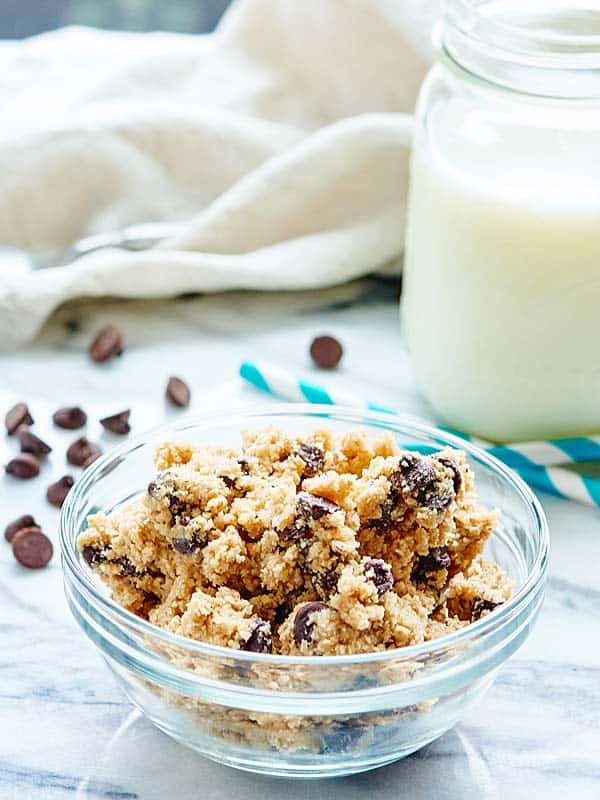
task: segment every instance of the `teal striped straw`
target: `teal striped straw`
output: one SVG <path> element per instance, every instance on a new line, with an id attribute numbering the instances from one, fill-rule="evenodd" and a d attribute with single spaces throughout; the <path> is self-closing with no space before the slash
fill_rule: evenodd
<path id="1" fill-rule="evenodd" d="M 600 507 L 600 479 L 581 475 L 575 472 L 555 465 L 600 460 L 600 437 L 576 437 L 543 441 L 498 445 L 443 426 L 437 426 L 458 437 L 475 444 L 494 456 L 516 471 L 530 486 L 558 497 L 572 500 L 588 505 Z M 359 400 L 354 396 L 340 392 L 332 393 L 324 387 L 294 376 L 286 370 L 263 361 L 244 361 L 239 368 L 240 376 L 251 385 L 271 395 L 293 402 L 305 402 L 328 405 L 362 406 L 370 410 L 397 415 L 400 411 L 378 404 Z"/>

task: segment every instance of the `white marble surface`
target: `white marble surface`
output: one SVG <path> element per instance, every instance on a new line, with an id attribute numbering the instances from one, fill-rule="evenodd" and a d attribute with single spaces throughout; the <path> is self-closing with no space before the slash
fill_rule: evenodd
<path id="1" fill-rule="evenodd" d="M 600 784 L 600 512 L 548 497 L 542 497 L 552 531 L 552 558 L 547 600 L 534 634 L 502 671 L 492 689 L 453 732 L 401 763 L 353 778 L 305 783 L 284 782 L 249 776 L 208 762 L 155 730 L 126 700 L 96 651 L 71 620 L 63 598 L 59 558 L 55 557 L 48 569 L 33 573 L 17 566 L 5 541 L 0 543 L 0 798 L 10 800 L 65 800 L 69 798 L 161 799 L 274 798 L 399 798 L 442 800 L 502 799 L 599 800 Z M 264 401 L 236 379 L 237 366 L 244 356 L 283 360 L 290 368 L 310 372 L 305 353 L 312 334 L 330 330 L 345 342 L 347 353 L 342 370 L 328 378 L 329 383 L 369 394 L 374 400 L 402 405 L 409 413 L 428 414 L 413 389 L 401 339 L 393 288 L 368 281 L 326 292 L 288 296 L 232 295 L 165 302 L 99 303 L 64 307 L 29 350 L 0 356 L 0 402 L 3 409 L 14 399 L 28 399 L 39 425 L 58 446 L 38 480 L 28 483 L 0 477 L 0 525 L 25 512 L 35 513 L 55 543 L 58 513 L 44 502 L 45 485 L 66 471 L 61 443 L 74 435 L 53 431 L 47 419 L 57 405 L 81 403 L 93 416 L 131 404 L 133 429 L 137 432 L 170 416 L 161 395 L 168 374 L 182 374 L 193 387 L 193 411 Z M 109 320 L 125 329 L 128 349 L 121 359 L 103 366 L 92 366 L 84 352 L 93 331 Z M 15 445 L 6 438 L 0 444 L 2 462 Z M 81 330 L 68 334 L 65 321 L 80 321 Z M 91 424 L 90 437 L 101 435 Z"/>

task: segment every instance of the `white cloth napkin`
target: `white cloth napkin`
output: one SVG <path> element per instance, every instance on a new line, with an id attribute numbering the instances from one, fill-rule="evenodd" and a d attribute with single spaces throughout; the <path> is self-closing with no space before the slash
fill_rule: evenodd
<path id="1" fill-rule="evenodd" d="M 66 299 L 87 296 L 151 297 L 236 288 L 275 290 L 326 286 L 397 264 L 402 250 L 411 116 L 418 88 L 427 69 L 429 32 L 440 0 L 237 0 L 214 33 L 204 37 L 160 33 L 136 34 L 69 28 L 0 47 L 0 244 L 43 254 L 62 252 L 80 237 L 145 221 L 174 220 L 186 222 L 182 233 L 147 252 L 133 253 L 115 249 L 90 254 L 67 266 L 36 269 L 22 259 L 0 261 L 0 347 L 13 347 L 33 336 L 50 312 Z"/>

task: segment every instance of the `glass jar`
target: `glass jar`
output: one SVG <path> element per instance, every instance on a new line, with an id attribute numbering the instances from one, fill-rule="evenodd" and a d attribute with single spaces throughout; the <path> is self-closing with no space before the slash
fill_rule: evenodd
<path id="1" fill-rule="evenodd" d="M 600 0 L 568 2 L 553 0 L 448 0 L 444 19 L 436 34 L 438 60 L 424 83 L 418 105 L 412 164 L 402 316 L 418 384 L 442 421 L 458 429 L 496 441 L 518 441 L 600 432 Z"/>

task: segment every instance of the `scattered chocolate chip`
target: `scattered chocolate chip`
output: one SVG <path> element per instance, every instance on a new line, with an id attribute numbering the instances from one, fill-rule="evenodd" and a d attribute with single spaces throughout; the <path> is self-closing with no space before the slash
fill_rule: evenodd
<path id="1" fill-rule="evenodd" d="M 318 336 L 312 342 L 310 348 L 310 353 L 312 360 L 316 366 L 322 369 L 333 369 L 338 366 L 343 354 L 343 350 L 342 346 L 338 340 L 331 336 Z"/>
<path id="2" fill-rule="evenodd" d="M 338 505 L 328 499 L 314 495 L 308 492 L 300 492 L 297 496 L 296 505 L 296 509 L 299 516 L 305 520 L 313 519 L 318 520 L 326 515 L 334 513 L 340 509 Z"/>
<path id="3" fill-rule="evenodd" d="M 198 535 L 195 534 L 189 538 L 181 537 L 172 539 L 171 543 L 173 548 L 174 549 L 181 554 L 185 555 L 192 554 L 203 546 L 204 542 Z"/>
<path id="4" fill-rule="evenodd" d="M 74 466 L 83 467 L 87 467 L 102 454 L 101 448 L 97 445 L 91 442 L 84 435 L 71 444 L 67 450 L 67 461 Z"/>
<path id="5" fill-rule="evenodd" d="M 9 542 L 11 542 L 16 533 L 23 529 L 33 527 L 39 527 L 32 516 L 27 514 L 16 519 L 7 525 L 4 532 L 5 539 Z"/>
<path id="6" fill-rule="evenodd" d="M 452 471 L 453 475 L 453 484 L 455 495 L 458 494 L 462 485 L 462 476 L 460 470 L 458 466 L 451 458 L 443 457 L 439 457 L 437 460 L 442 464 L 447 467 Z"/>
<path id="7" fill-rule="evenodd" d="M 12 540 L 12 545 L 13 555 L 20 564 L 31 569 L 36 569 L 44 567 L 48 564 L 52 557 L 53 553 L 53 547 L 51 542 L 45 534 L 37 527 L 32 527 L 23 529 L 16 533 Z"/>
<path id="8" fill-rule="evenodd" d="M 271 626 L 269 622 L 256 615 L 251 621 L 253 626 L 252 631 L 248 639 L 239 646 L 241 650 L 257 653 L 272 653 L 272 643 Z"/>
<path id="9" fill-rule="evenodd" d="M 314 445 L 302 444 L 295 453 L 305 462 L 304 477 L 313 477 L 323 469 L 324 463 L 324 454 L 321 448 Z"/>
<path id="10" fill-rule="evenodd" d="M 170 403 L 179 407 L 186 407 L 189 405 L 191 393 L 189 388 L 185 382 L 177 377 L 173 376 L 169 378 L 166 390 L 166 396 Z"/>
<path id="11" fill-rule="evenodd" d="M 29 479 L 38 475 L 40 470 L 40 462 L 36 457 L 29 453 L 22 453 L 8 462 L 5 468 L 7 473 L 21 479 Z"/>
<path id="12" fill-rule="evenodd" d="M 89 545 L 82 548 L 82 557 L 90 567 L 92 567 L 106 560 L 105 552 L 104 549 L 95 546 Z"/>
<path id="13" fill-rule="evenodd" d="M 368 558 L 364 563 L 364 571 L 365 577 L 373 582 L 377 591 L 379 597 L 393 588 L 394 583 L 391 565 L 381 559 L 373 558 Z"/>
<path id="14" fill-rule="evenodd" d="M 325 603 L 318 601 L 310 601 L 301 606 L 295 615 L 293 629 L 293 635 L 297 645 L 302 641 L 310 642 L 312 638 L 312 634 L 314 623 L 310 619 L 313 614 L 329 607 Z"/>
<path id="15" fill-rule="evenodd" d="M 471 617 L 472 621 L 478 620 L 484 612 L 492 611 L 502 603 L 497 603 L 478 597 L 473 599 L 471 606 Z"/>
<path id="16" fill-rule="evenodd" d="M 31 425 L 35 423 L 29 412 L 27 404 L 21 402 L 15 405 L 6 413 L 5 420 L 5 424 L 8 435 L 13 435 L 22 424 Z"/>
<path id="17" fill-rule="evenodd" d="M 444 569 L 448 569 L 451 565 L 451 559 L 447 547 L 431 547 L 427 555 L 419 556 L 413 568 L 410 579 L 418 583 L 426 581 L 427 573 L 438 571 Z"/>
<path id="18" fill-rule="evenodd" d="M 74 484 L 74 478 L 70 475 L 65 475 L 54 483 L 48 486 L 46 494 L 48 502 L 54 506 L 60 508 L 63 504 L 70 490 Z"/>
<path id="19" fill-rule="evenodd" d="M 21 451 L 37 456 L 41 456 L 46 455 L 52 451 L 52 448 L 40 438 L 33 433 L 31 431 L 27 425 L 23 424 L 17 429 L 16 434 L 20 443 Z"/>
<path id="20" fill-rule="evenodd" d="M 125 435 L 129 433 L 131 428 L 129 423 L 130 409 L 100 419 L 101 425 L 107 430 L 118 435 Z"/>
<path id="21" fill-rule="evenodd" d="M 87 415 L 81 408 L 76 406 L 77 407 L 66 407 L 58 409 L 53 415 L 53 420 L 54 424 L 61 428 L 71 430 L 79 429 L 85 425 L 87 421 Z"/>
<path id="22" fill-rule="evenodd" d="M 113 325 L 108 325 L 101 329 L 92 342 L 89 348 L 89 355 L 94 362 L 104 362 L 115 356 L 120 356 L 123 351 L 123 338 L 121 332 Z"/>

